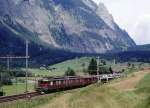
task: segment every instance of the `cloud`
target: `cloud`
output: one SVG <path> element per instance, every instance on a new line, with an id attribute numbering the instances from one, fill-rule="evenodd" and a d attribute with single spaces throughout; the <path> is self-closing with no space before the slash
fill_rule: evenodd
<path id="1" fill-rule="evenodd" d="M 149 44 L 150 42 L 150 15 L 145 15 L 141 17 L 137 22 L 134 27 L 133 32 L 134 38 L 137 44 Z"/>
<path id="2" fill-rule="evenodd" d="M 132 37 L 135 41 L 136 43 L 140 44 L 144 44 L 149 43 L 150 45 L 149 34 L 149 16 L 147 19 L 147 17 L 150 13 L 150 8 L 149 3 L 150 5 L 150 0 L 93 0 L 97 2 L 97 3 L 102 2 L 105 4 L 109 11 L 113 16 L 115 21 L 121 28 L 126 30 Z M 142 38 L 140 37 L 144 36 L 148 39 L 140 39 Z M 148 30 L 145 29 L 147 28 Z M 143 35 L 141 36 L 139 35 Z"/>

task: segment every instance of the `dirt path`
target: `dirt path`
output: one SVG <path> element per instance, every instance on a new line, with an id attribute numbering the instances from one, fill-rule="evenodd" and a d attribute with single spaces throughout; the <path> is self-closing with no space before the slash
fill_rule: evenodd
<path id="1" fill-rule="evenodd" d="M 123 80 L 116 83 L 110 84 L 111 87 L 115 87 L 117 89 L 121 91 L 131 90 L 135 89 L 134 88 L 143 77 L 150 72 L 150 70 L 142 70 L 144 71 L 140 71 L 133 74 L 134 75 L 128 78 Z"/>

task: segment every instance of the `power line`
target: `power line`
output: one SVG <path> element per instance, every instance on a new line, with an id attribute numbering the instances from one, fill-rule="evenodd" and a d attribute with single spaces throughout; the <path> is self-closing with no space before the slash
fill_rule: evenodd
<path id="1" fill-rule="evenodd" d="M 25 59 L 30 57 L 28 56 L 5 56 L 7 57 L 4 56 L 2 57 L 0 57 L 0 59 Z"/>
<path id="2" fill-rule="evenodd" d="M 28 82 L 27 84 L 28 76 L 28 43 L 30 42 L 26 41 L 26 94 L 28 91 Z"/>
<path id="3" fill-rule="evenodd" d="M 28 63 L 29 57 L 30 59 L 28 52 L 29 54 L 28 47 L 29 42 L 26 40 L 26 50 L 25 54 L 27 55 L 23 56 L 1 56 L 0 59 L 7 59 L 7 71 L 11 70 L 10 69 L 10 59 L 25 59 L 26 61 L 26 76 L 25 74 L 26 80 L 26 84 L 25 91 L 27 94 L 28 90 L 28 81 L 27 83 L 28 77 Z"/>

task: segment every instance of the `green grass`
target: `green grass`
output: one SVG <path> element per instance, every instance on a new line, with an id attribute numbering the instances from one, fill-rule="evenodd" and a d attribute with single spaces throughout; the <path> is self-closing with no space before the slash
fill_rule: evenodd
<path id="1" fill-rule="evenodd" d="M 49 76 L 57 74 L 60 74 L 58 73 L 54 73 L 50 71 L 45 69 L 44 70 L 38 69 L 33 69 L 35 68 L 27 70 L 33 74 L 33 75 L 42 76 Z"/>
<path id="2" fill-rule="evenodd" d="M 38 97 L 34 98 L 30 101 L 27 102 L 27 107 L 25 101 L 11 102 L 8 104 L 0 104 L 0 108 L 46 108 L 42 106 L 46 104 L 47 103 L 49 103 L 52 108 L 150 108 L 150 106 L 148 106 L 150 102 L 150 98 L 148 93 L 150 93 L 150 74 L 149 74 L 143 78 L 137 86 L 136 85 L 137 90 L 133 91 L 122 92 L 118 91 L 113 88 L 107 86 L 107 84 L 105 85 L 97 85 L 99 84 L 92 85 L 87 87 L 69 91 L 51 94 L 46 96 Z M 75 70 L 78 74 L 82 74 L 83 67 L 81 66 L 84 62 L 85 63 L 85 67 L 86 69 L 91 58 L 87 57 L 83 57 L 78 59 L 72 60 L 68 60 L 64 62 L 56 64 L 56 65 L 49 66 L 49 68 L 56 68 L 56 69 L 52 71 L 46 70 L 34 69 L 30 69 L 28 70 L 34 74 L 41 76 L 39 77 L 46 76 L 59 76 L 64 75 L 64 72 L 68 69 L 66 68 L 70 67 Z M 114 64 L 113 61 L 107 61 L 107 65 L 112 67 L 113 69 L 118 71 L 119 70 L 126 69 L 128 74 L 134 70 L 129 70 L 125 68 L 127 67 L 127 63 L 118 64 Z M 5 90 L 7 95 L 11 94 L 16 93 L 16 86 L 14 85 L 12 86 L 5 86 L 4 89 Z M 25 90 L 25 84 L 19 84 L 18 87 L 20 91 L 17 92 L 24 92 Z M 136 67 L 135 71 L 140 63 L 134 63 Z M 33 90 L 34 86 L 32 84 L 29 88 L 31 89 L 29 90 Z M 64 107 L 62 106 L 65 102 L 68 106 Z M 32 78 L 31 76 L 30 80 L 34 80 L 33 76 Z M 144 64 L 143 66 L 148 66 L 148 64 Z M 19 78 L 23 80 L 25 79 L 23 78 Z M 59 102 L 63 102 L 64 103 L 59 103 Z"/>
<path id="3" fill-rule="evenodd" d="M 110 84 L 106 84 L 102 85 L 98 84 L 91 85 L 86 87 L 73 90 L 56 93 L 51 94 L 46 96 L 38 97 L 34 98 L 30 101 L 25 101 L 11 102 L 7 104 L 0 104 L 0 108 L 150 108 L 150 96 L 149 92 L 145 92 L 144 90 L 149 88 L 150 87 L 146 85 L 150 85 L 150 77 L 149 79 L 150 74 L 147 74 L 137 85 L 137 90 L 129 91 L 123 91 L 121 92 L 117 90 L 112 87 L 108 86 L 106 86 Z M 143 90 L 139 89 L 141 88 L 145 89 Z"/>
<path id="4" fill-rule="evenodd" d="M 60 76 L 64 75 L 64 74 L 68 67 L 70 67 L 75 70 L 75 72 L 79 75 L 83 75 L 84 73 L 83 74 L 83 69 L 82 65 L 84 62 L 85 66 L 84 68 L 87 69 L 87 68 L 89 64 L 90 59 L 91 61 L 91 57 L 81 57 L 81 58 L 69 60 L 65 61 L 61 63 L 56 64 L 48 67 L 51 68 L 56 68 L 55 70 L 49 71 L 51 70 L 41 69 L 29 69 L 29 72 L 33 73 L 34 76 L 36 73 L 37 79 L 38 79 L 45 76 Z M 106 63 L 107 65 L 112 67 L 114 71 L 115 70 L 118 71 L 124 69 L 125 69 L 127 73 L 131 73 L 138 70 L 138 65 L 142 63 L 134 62 L 135 66 L 135 69 L 127 69 L 127 61 L 126 63 L 122 63 L 114 64 L 114 62 L 112 61 L 106 61 Z M 16 86 L 14 85 L 12 86 L 5 86 L 4 89 L 5 93 L 6 91 L 6 95 L 10 95 L 11 94 L 16 93 Z M 24 88 L 25 84 L 18 84 L 18 88 L 17 92 L 23 92 L 25 87 Z M 144 67 L 148 67 L 149 65 L 148 63 L 144 63 L 143 66 Z M 34 80 L 35 80 L 35 77 L 31 77 L 27 79 Z M 26 79 L 24 78 L 17 78 L 23 81 Z M 30 87 L 28 88 L 32 90 L 33 87 Z M 142 82 L 146 85 L 149 85 L 144 82 Z M 147 80 L 148 80 L 148 76 L 147 78 L 144 79 Z M 31 86 L 33 86 L 32 84 Z"/>
<path id="5" fill-rule="evenodd" d="M 30 100 L 20 100 L 12 102 L 4 103 L 0 104 L 0 108 L 37 108 L 38 105 L 45 104 L 51 100 L 52 98 L 56 98 L 58 94 L 59 95 L 61 93 L 53 93 L 55 94 L 51 94 L 46 96 L 35 97 Z"/>
<path id="6" fill-rule="evenodd" d="M 138 94 L 140 94 L 138 95 L 145 98 L 140 102 L 139 101 L 138 108 L 150 108 L 150 73 L 146 75 L 145 76 L 139 83 L 138 83 L 136 87 L 138 89 L 134 91 L 136 92 L 134 93 Z"/>
<path id="7" fill-rule="evenodd" d="M 64 75 L 64 74 L 68 67 L 72 68 L 77 74 L 82 75 L 84 74 L 83 69 L 87 69 L 89 64 L 89 62 L 91 59 L 91 57 L 82 57 L 80 58 L 68 60 L 54 65 L 52 65 L 47 68 L 55 68 L 55 69 L 51 71 L 49 70 L 34 69 L 33 67 L 33 69 L 29 69 L 29 72 L 33 73 L 35 76 L 35 74 L 39 76 L 60 76 Z M 106 61 L 107 66 L 111 66 L 113 69 L 113 70 L 117 71 L 121 71 L 123 69 L 127 69 L 127 63 L 122 63 L 114 64 L 114 62 L 112 61 Z M 141 64 L 139 63 L 133 63 L 135 64 L 135 68 L 138 68 L 138 64 Z M 83 68 L 82 64 L 86 64 L 85 65 Z"/>
<path id="8" fill-rule="evenodd" d="M 68 67 L 69 67 L 76 71 L 76 73 L 81 74 L 83 74 L 83 69 L 82 65 L 84 62 L 85 66 L 84 68 L 87 68 L 89 63 L 90 59 L 89 57 L 83 57 L 81 58 L 69 60 L 53 65 L 48 67 L 49 68 L 55 68 L 55 69 L 51 71 L 46 69 L 36 69 L 32 68 L 34 69 L 29 69 L 29 72 L 33 73 L 33 75 L 42 76 L 40 77 L 47 76 L 60 76 L 64 75 L 64 74 Z"/>
<path id="9" fill-rule="evenodd" d="M 11 95 L 22 93 L 26 92 L 25 91 L 25 83 L 18 83 L 17 85 L 15 84 L 8 86 L 3 86 L 3 91 L 4 91 L 6 96 Z M 28 89 L 29 91 L 33 91 L 34 89 L 34 84 L 28 84 Z"/>
<path id="10" fill-rule="evenodd" d="M 137 88 L 150 88 L 150 73 L 146 75 L 139 83 L 136 87 Z"/>
<path id="11" fill-rule="evenodd" d="M 148 105 L 146 104 L 148 103 L 144 101 L 148 98 L 144 97 L 143 98 L 140 94 L 136 94 L 134 91 L 126 92 L 120 92 L 113 88 L 109 87 L 107 87 L 107 85 L 100 86 L 99 84 L 95 84 L 84 88 L 79 89 L 75 91 L 62 94 L 56 98 L 53 99 L 48 102 L 50 103 L 45 106 L 42 105 L 38 108 L 148 108 L 144 106 Z M 61 103 L 58 103 L 59 102 Z M 141 107 L 142 106 L 144 107 Z"/>
<path id="12" fill-rule="evenodd" d="M 64 75 L 64 74 L 68 67 L 73 68 L 71 69 L 75 70 L 76 74 L 78 75 L 82 75 L 84 74 L 83 70 L 84 68 L 84 70 L 88 68 L 89 63 L 92 57 L 80 57 L 82 58 L 78 58 L 69 60 L 53 65 L 52 65 L 47 68 L 53 69 L 51 68 L 56 68 L 51 71 L 46 69 L 32 68 L 29 69 L 29 72 L 33 73 L 33 75 L 36 75 L 40 77 L 51 76 L 60 76 Z M 127 73 L 134 72 L 132 71 L 137 71 L 139 68 L 139 64 L 141 64 L 140 62 L 130 62 L 130 63 L 135 65 L 135 69 L 133 70 L 134 69 L 130 70 L 132 69 L 127 69 L 127 64 L 128 64 L 127 62 L 114 64 L 114 63 L 113 59 L 112 61 L 106 61 L 107 66 L 111 66 L 113 70 L 118 71 L 122 71 L 120 70 L 125 69 Z M 150 65 L 147 63 L 143 63 L 142 62 L 142 67 L 149 67 Z M 82 63 L 83 64 L 85 64 L 85 66 L 83 67 Z"/>

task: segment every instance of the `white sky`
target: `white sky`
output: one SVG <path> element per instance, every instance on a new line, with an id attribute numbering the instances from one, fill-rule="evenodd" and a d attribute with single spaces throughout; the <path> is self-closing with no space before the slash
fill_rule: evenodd
<path id="1" fill-rule="evenodd" d="M 103 2 L 109 11 L 113 16 L 115 21 L 121 28 L 126 30 L 131 36 L 135 41 L 138 44 L 150 44 L 150 0 L 93 0 L 98 3 L 101 2 Z"/>

